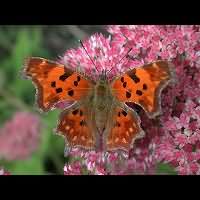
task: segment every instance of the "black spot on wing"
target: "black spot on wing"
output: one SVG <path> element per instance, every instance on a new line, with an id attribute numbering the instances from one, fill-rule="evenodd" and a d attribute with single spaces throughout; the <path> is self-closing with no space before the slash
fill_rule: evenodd
<path id="1" fill-rule="evenodd" d="M 52 88 L 56 87 L 56 82 L 54 81 L 52 82 L 51 83 L 51 87 L 54 87 Z"/>
<path id="2" fill-rule="evenodd" d="M 122 113 L 126 118 L 127 114 L 123 109 L 121 113 Z"/>
<path id="3" fill-rule="evenodd" d="M 131 77 L 131 78 L 135 83 L 139 83 L 140 81 L 140 79 L 134 74 L 129 76 Z"/>
<path id="4" fill-rule="evenodd" d="M 131 97 L 131 93 L 127 91 L 126 92 L 126 98 L 130 98 Z"/>
<path id="5" fill-rule="evenodd" d="M 139 83 L 140 82 L 140 78 L 136 75 L 136 69 L 133 70 L 128 72 L 129 77 L 136 83 Z"/>
<path id="6" fill-rule="evenodd" d="M 143 94 L 141 90 L 136 90 L 136 94 L 139 96 L 141 96 Z"/>
<path id="7" fill-rule="evenodd" d="M 77 81 L 79 82 L 81 80 L 80 76 L 77 76 Z"/>
<path id="8" fill-rule="evenodd" d="M 56 93 L 61 93 L 63 91 L 62 88 L 57 88 L 56 91 Z"/>
<path id="9" fill-rule="evenodd" d="M 78 86 L 78 81 L 74 81 L 74 86 L 78 87 L 76 86 Z"/>
<path id="10" fill-rule="evenodd" d="M 147 84 L 143 84 L 143 90 L 147 90 L 148 86 L 147 88 Z"/>
<path id="11" fill-rule="evenodd" d="M 74 73 L 70 71 L 65 71 L 65 73 L 59 77 L 59 80 L 64 81 L 70 76 Z"/>
<path id="12" fill-rule="evenodd" d="M 69 90 L 68 93 L 69 96 L 73 96 L 74 95 L 74 91 L 73 90 Z"/>
<path id="13" fill-rule="evenodd" d="M 123 87 L 126 88 L 127 84 L 127 82 L 123 82 Z"/>
<path id="14" fill-rule="evenodd" d="M 73 111 L 72 114 L 75 115 L 80 111 L 77 109 Z"/>

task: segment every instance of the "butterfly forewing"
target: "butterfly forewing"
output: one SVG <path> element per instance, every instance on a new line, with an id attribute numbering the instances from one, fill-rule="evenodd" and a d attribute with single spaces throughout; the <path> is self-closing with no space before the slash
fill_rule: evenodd
<path id="1" fill-rule="evenodd" d="M 163 61 L 158 61 L 153 63 L 142 66 L 129 71 L 119 78 L 113 81 L 112 86 L 113 95 L 121 102 L 132 102 L 142 106 L 149 116 L 152 117 L 156 114 L 158 114 L 160 110 L 160 95 L 161 91 L 167 84 L 172 78 L 172 74 L 171 70 L 170 63 Z"/>
<path id="2" fill-rule="evenodd" d="M 47 111 L 53 107 L 58 102 L 67 100 L 72 101 L 77 101 L 88 95 L 92 87 L 92 83 L 84 78 L 81 74 L 72 71 L 67 68 L 63 65 L 58 63 L 41 58 L 32 57 L 26 60 L 24 70 L 25 76 L 30 77 L 33 81 L 36 86 L 38 94 L 37 99 L 38 106 L 44 111 Z"/>

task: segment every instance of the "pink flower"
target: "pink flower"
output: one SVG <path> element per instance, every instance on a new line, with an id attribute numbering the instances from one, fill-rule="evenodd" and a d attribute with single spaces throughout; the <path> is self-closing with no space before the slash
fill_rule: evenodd
<path id="1" fill-rule="evenodd" d="M 140 64 L 159 59 L 166 59 L 171 61 L 175 64 L 175 68 L 177 77 L 177 82 L 175 86 L 167 88 L 162 95 L 162 106 L 163 114 L 160 119 L 162 123 L 161 127 L 159 127 L 157 133 L 153 133 L 151 127 L 155 127 L 155 124 L 148 123 L 143 118 L 143 122 L 144 129 L 147 133 L 145 138 L 138 142 L 133 150 L 133 156 L 136 155 L 136 148 L 138 153 L 135 157 L 136 163 L 143 162 L 146 167 L 151 166 L 160 161 L 170 163 L 173 165 L 180 174 L 198 174 L 200 170 L 197 160 L 199 159 L 196 153 L 199 152 L 199 133 L 200 112 L 196 113 L 200 104 L 198 102 L 200 89 L 199 78 L 200 73 L 199 66 L 199 58 L 200 26 L 122 26 L 109 26 L 108 30 L 113 36 L 112 44 L 122 45 L 127 42 L 128 48 L 132 47 L 135 43 L 136 48 L 144 50 L 148 48 L 145 57 L 140 55 L 139 51 L 131 51 L 132 59 L 126 64 L 130 66 L 135 66 L 136 57 Z M 145 154 L 147 147 L 152 145 L 150 144 L 155 144 L 155 149 Z M 147 162 L 151 160 L 155 161 L 148 165 Z M 141 36 L 145 33 L 145 37 Z M 147 137 L 151 134 L 151 138 Z M 142 142 L 144 139 L 145 143 Z"/>
<path id="2" fill-rule="evenodd" d="M 31 153 L 37 149 L 40 138 L 40 122 L 39 117 L 31 113 L 21 112 L 16 112 L 12 119 L 5 123 L 5 124 L 0 130 L 0 157 L 1 157 L 7 160 L 12 160 L 25 159 L 29 157 Z"/>
<path id="3" fill-rule="evenodd" d="M 187 138 L 187 136 L 186 135 L 181 133 L 179 133 L 175 134 L 175 136 L 174 143 L 180 148 L 184 147 L 186 143 L 187 144 L 188 143 Z"/>
<path id="4" fill-rule="evenodd" d="M 128 158 L 125 154 L 117 152 L 113 153 L 114 152 L 107 153 L 109 152 L 99 152 L 89 151 L 89 152 L 84 150 L 76 149 L 76 151 L 73 151 L 73 158 L 70 163 L 67 163 L 64 167 L 64 175 L 78 175 L 83 174 L 83 170 L 85 174 L 104 175 L 135 174 L 144 173 L 144 170 L 146 170 L 146 173 L 152 173 L 151 169 L 147 170 L 143 164 L 137 163 L 135 159 L 134 158 L 128 159 Z M 70 156 L 72 156 L 71 153 Z"/>
<path id="5" fill-rule="evenodd" d="M 200 158 L 200 70 L 200 63 L 199 59 L 200 51 L 200 26 L 182 26 L 170 25 L 154 26 L 115 25 L 108 26 L 108 30 L 113 36 L 106 38 L 101 34 L 95 34 L 83 42 L 89 54 L 94 59 L 95 67 L 81 46 L 75 50 L 73 49 L 68 51 L 61 57 L 60 62 L 73 68 L 81 68 L 87 75 L 92 76 L 95 80 L 98 79 L 98 74 L 104 69 L 113 69 L 110 75 L 112 77 L 125 71 L 129 68 L 160 59 L 165 59 L 174 63 L 174 70 L 176 73 L 176 83 L 167 87 L 161 94 L 163 114 L 157 119 L 149 119 L 143 110 L 139 113 L 142 121 L 142 126 L 146 133 L 144 138 L 136 141 L 134 148 L 130 150 L 128 157 L 119 153 L 113 154 L 102 152 L 87 152 L 79 150 L 74 150 L 68 155 L 71 157 L 77 157 L 81 160 L 79 167 L 89 174 L 150 174 L 155 173 L 156 164 L 160 162 L 168 163 L 174 167 L 178 174 L 200 174 L 200 168 L 199 164 Z M 125 57 L 121 63 L 118 63 L 119 59 L 123 57 L 127 53 L 130 48 L 133 50 Z M 68 168 L 74 169 L 73 162 L 68 164 Z"/>
<path id="6" fill-rule="evenodd" d="M 113 42 L 114 44 L 118 43 L 118 46 L 123 45 L 128 38 L 128 44 L 136 44 L 137 48 L 141 47 L 145 49 L 149 48 L 150 49 L 145 58 L 145 62 L 149 62 L 157 60 L 159 56 L 163 59 L 171 60 L 179 54 L 186 53 L 186 58 L 192 61 L 192 63 L 196 61 L 197 57 L 191 55 L 197 55 L 197 49 L 199 45 L 199 27 L 189 26 L 166 26 L 162 25 L 162 26 L 143 25 L 133 26 L 114 25 L 108 27 L 108 31 L 112 34 L 113 38 Z M 137 52 L 133 52 L 134 54 L 138 54 Z M 141 57 L 141 65 L 143 59 Z"/>
<path id="7" fill-rule="evenodd" d="M 63 65 L 69 66 L 73 68 L 81 70 L 89 76 L 96 80 L 98 78 L 98 74 L 100 74 L 104 69 L 109 70 L 113 67 L 112 73 L 109 74 L 111 77 L 120 71 L 121 67 L 124 63 L 126 60 L 125 58 L 123 62 L 118 63 L 119 60 L 127 53 L 126 49 L 122 47 L 120 48 L 114 47 L 116 46 L 111 46 L 111 39 L 110 37 L 106 38 L 101 34 L 95 34 L 85 41 L 83 41 L 83 44 L 91 58 L 92 58 L 93 62 L 91 60 L 83 48 L 84 47 L 80 47 L 77 49 L 73 49 L 66 51 L 62 57 L 61 57 L 59 62 L 65 64 Z"/>
<path id="8" fill-rule="evenodd" d="M 82 165 L 80 162 L 81 161 L 75 161 L 73 164 L 69 165 L 66 164 L 64 167 L 64 175 L 81 175 L 81 171 Z"/>

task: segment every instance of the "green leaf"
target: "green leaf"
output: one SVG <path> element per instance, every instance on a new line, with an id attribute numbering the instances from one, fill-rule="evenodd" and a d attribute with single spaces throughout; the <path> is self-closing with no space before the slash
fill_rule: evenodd
<path id="1" fill-rule="evenodd" d="M 173 167 L 168 164 L 163 163 L 159 163 L 158 165 L 157 163 L 157 173 L 160 174 L 173 175 L 177 175 L 177 173 Z"/>

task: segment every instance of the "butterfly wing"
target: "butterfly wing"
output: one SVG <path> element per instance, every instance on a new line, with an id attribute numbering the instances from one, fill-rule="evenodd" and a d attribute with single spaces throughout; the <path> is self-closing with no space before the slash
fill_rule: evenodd
<path id="1" fill-rule="evenodd" d="M 132 147 L 135 140 L 144 136 L 144 133 L 140 126 L 140 120 L 136 113 L 131 109 L 124 105 L 120 105 L 122 106 L 113 106 L 112 115 L 114 117 L 110 118 L 111 121 L 107 124 L 109 125 L 108 130 L 108 132 L 106 140 L 106 149 L 109 150 L 115 150 L 119 149 L 127 151 Z"/>
<path id="2" fill-rule="evenodd" d="M 135 103 L 141 106 L 148 113 L 149 117 L 153 117 L 160 113 L 161 109 L 160 108 L 160 94 L 162 90 L 169 82 L 172 78 L 173 74 L 172 70 L 171 63 L 163 61 L 156 61 L 158 62 L 151 63 L 134 69 L 129 71 L 119 78 L 113 81 L 112 86 L 113 95 L 121 102 L 130 102 Z"/>
<path id="3" fill-rule="evenodd" d="M 96 140 L 95 135 L 96 131 L 94 125 L 93 116 L 94 116 L 91 106 L 89 106 L 85 104 L 80 104 L 73 106 L 69 109 L 66 110 L 61 113 L 56 132 L 60 134 L 61 135 L 63 135 L 66 140 L 67 145 L 70 147 L 82 147 L 88 149 L 95 149 Z"/>
<path id="4" fill-rule="evenodd" d="M 24 73 L 26 77 L 31 78 L 35 85 L 37 89 L 38 96 L 37 97 L 37 101 L 39 108 L 43 110 L 43 111 L 47 111 L 53 107 L 58 102 L 67 100 L 72 101 L 77 101 L 88 95 L 92 87 L 91 81 L 85 79 L 80 73 L 74 72 L 69 69 L 67 69 L 64 65 L 51 61 L 42 58 L 32 57 L 27 59 L 25 63 Z"/>

